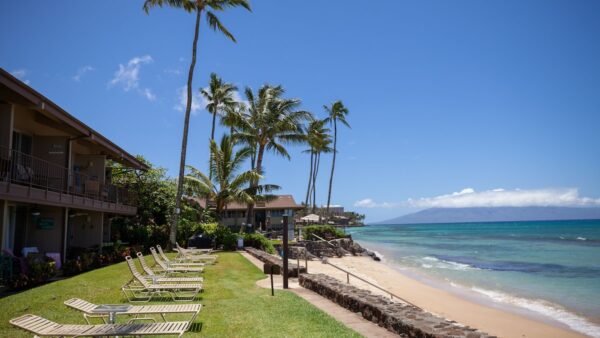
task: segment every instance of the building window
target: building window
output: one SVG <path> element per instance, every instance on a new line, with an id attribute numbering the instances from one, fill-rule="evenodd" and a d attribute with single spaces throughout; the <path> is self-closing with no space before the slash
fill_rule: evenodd
<path id="1" fill-rule="evenodd" d="M 271 217 L 282 217 L 284 214 L 285 210 L 283 209 L 273 209 L 275 210 L 271 210 L 270 215 L 271 213 Z"/>

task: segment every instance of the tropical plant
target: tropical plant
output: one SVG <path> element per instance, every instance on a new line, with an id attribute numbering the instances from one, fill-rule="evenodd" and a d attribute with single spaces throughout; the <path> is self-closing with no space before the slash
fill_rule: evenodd
<path id="1" fill-rule="evenodd" d="M 263 174 L 263 160 L 266 150 L 289 159 L 290 156 L 284 144 L 305 142 L 302 123 L 310 119 L 312 114 L 298 109 L 301 100 L 296 99 L 283 98 L 284 89 L 280 86 L 263 85 L 255 95 L 250 88 L 245 88 L 245 94 L 249 103 L 248 112 L 245 118 L 240 121 L 239 129 L 236 134 L 236 139 L 247 145 L 252 151 L 251 166 L 257 173 Z M 247 222 L 252 224 L 254 204 L 249 202 L 247 212 Z M 259 179 L 252 182 L 251 188 L 256 189 L 259 185 Z"/>
<path id="2" fill-rule="evenodd" d="M 318 236 L 327 240 L 337 238 L 344 238 L 347 236 L 341 230 L 333 226 L 329 225 L 309 225 L 311 226 L 306 226 L 302 228 L 304 238 L 310 240 L 316 240 L 313 238 L 313 234 Z"/>
<path id="3" fill-rule="evenodd" d="M 228 135 L 224 135 L 218 145 L 215 141 L 211 141 L 211 152 L 210 167 L 214 175 L 212 179 L 203 174 L 201 171 L 192 166 L 188 166 L 189 174 L 185 176 L 186 186 L 190 195 L 203 198 L 213 202 L 216 213 L 218 219 L 221 219 L 228 204 L 232 202 L 245 203 L 254 203 L 255 197 L 248 185 L 252 182 L 260 180 L 260 176 L 256 170 L 248 170 L 240 173 L 244 161 L 250 157 L 251 150 L 247 148 L 243 148 L 236 151 L 233 143 L 231 139 Z M 280 187 L 273 185 L 260 185 L 256 190 L 262 192 L 269 192 Z"/>
<path id="4" fill-rule="evenodd" d="M 324 126 L 328 122 L 325 120 L 314 119 L 308 125 L 306 135 L 306 140 L 310 148 L 304 152 L 310 152 L 311 157 L 310 164 L 308 187 L 306 196 L 305 205 L 309 206 L 309 199 L 312 191 L 312 212 L 314 213 L 316 209 L 316 183 L 320 162 L 321 153 L 332 152 L 330 145 L 332 141 L 331 139 L 330 130 Z"/>
<path id="5" fill-rule="evenodd" d="M 207 102 L 206 107 L 207 111 L 212 115 L 212 123 L 211 136 L 210 140 L 214 140 L 214 136 L 216 124 L 216 119 L 217 115 L 223 116 L 228 110 L 231 111 L 234 106 L 238 105 L 234 98 L 234 94 L 237 90 L 237 87 L 230 83 L 224 82 L 216 73 L 211 73 L 208 89 L 200 89 L 200 92 Z"/>
<path id="6" fill-rule="evenodd" d="M 350 126 L 346 120 L 346 117 L 350 111 L 343 105 L 342 101 L 339 100 L 332 103 L 330 107 L 325 105 L 324 108 L 328 114 L 326 121 L 332 123 L 334 131 L 333 146 L 333 157 L 332 162 L 331 173 L 330 177 L 326 212 L 329 212 L 330 205 L 333 180 L 336 159 L 337 149 L 337 121 L 350 128 Z"/>
<path id="7" fill-rule="evenodd" d="M 188 73 L 186 94 L 187 94 L 185 115 L 180 158 L 180 163 L 175 204 L 175 211 L 173 214 L 170 229 L 170 244 L 174 245 L 176 241 L 176 235 L 181 199 L 183 191 L 183 184 L 186 159 L 187 143 L 189 124 L 192 102 L 192 80 L 196 62 L 197 46 L 201 18 L 203 13 L 210 28 L 215 31 L 219 31 L 235 43 L 235 38 L 221 22 L 215 12 L 223 11 L 229 8 L 236 7 L 242 7 L 250 11 L 251 9 L 248 0 L 145 0 L 143 7 L 144 11 L 148 14 L 151 8 L 167 6 L 184 10 L 189 13 L 195 12 L 196 16 L 193 42 L 192 47 L 192 57 Z"/>
<path id="8" fill-rule="evenodd" d="M 238 128 L 241 126 L 243 120 L 246 116 L 247 106 L 242 102 L 237 102 L 236 104 L 229 106 L 224 107 L 225 111 L 221 118 L 221 124 L 229 128 L 231 137 L 235 141 Z"/>

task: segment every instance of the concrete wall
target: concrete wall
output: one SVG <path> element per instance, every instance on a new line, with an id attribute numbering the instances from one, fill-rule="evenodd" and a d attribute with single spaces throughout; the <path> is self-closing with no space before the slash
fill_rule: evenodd
<path id="1" fill-rule="evenodd" d="M 102 228 L 102 221 L 103 217 L 101 212 L 81 211 L 75 211 L 76 216 L 70 219 L 69 228 L 70 228 L 69 235 L 70 233 L 69 247 L 82 247 L 86 248 L 101 244 L 103 235 Z"/>
<path id="2" fill-rule="evenodd" d="M 35 207 L 40 211 L 40 215 L 36 217 L 31 214 L 32 208 L 31 206 L 27 212 L 26 237 L 25 246 L 30 247 L 37 247 L 40 252 L 54 252 L 61 253 L 63 245 L 64 217 L 64 208 L 44 206 Z M 53 220 L 54 224 L 52 228 L 48 229 L 43 229 L 39 227 L 39 222 L 44 220 Z"/>

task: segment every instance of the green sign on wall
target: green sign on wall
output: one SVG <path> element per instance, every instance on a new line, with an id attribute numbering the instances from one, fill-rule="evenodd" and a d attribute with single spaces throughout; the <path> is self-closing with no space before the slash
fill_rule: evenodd
<path id="1" fill-rule="evenodd" d="M 38 221 L 38 228 L 41 229 L 53 229 L 54 227 L 54 219 L 52 218 L 43 218 Z"/>

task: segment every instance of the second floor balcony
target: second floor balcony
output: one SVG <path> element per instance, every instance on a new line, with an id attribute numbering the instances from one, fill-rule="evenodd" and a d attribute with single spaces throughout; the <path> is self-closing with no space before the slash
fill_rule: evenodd
<path id="1" fill-rule="evenodd" d="M 136 209 L 136 200 L 129 190 L 110 184 L 105 177 L 88 176 L 75 168 L 67 168 L 37 157 L 4 147 L 0 147 L 0 197 L 33 203 L 61 205 L 81 208 L 86 206 L 90 209 L 102 211 L 111 211 L 124 214 L 134 214 Z"/>

